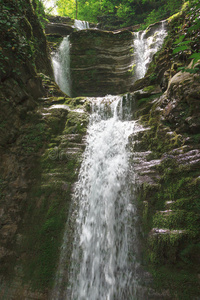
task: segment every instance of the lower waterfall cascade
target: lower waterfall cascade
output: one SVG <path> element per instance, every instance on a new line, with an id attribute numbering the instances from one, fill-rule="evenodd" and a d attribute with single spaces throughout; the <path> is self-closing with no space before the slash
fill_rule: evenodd
<path id="1" fill-rule="evenodd" d="M 145 294 L 140 285 L 141 276 L 137 270 L 140 268 L 138 260 L 138 237 L 137 224 L 138 220 L 137 209 L 134 197 L 135 179 L 136 175 L 130 165 L 128 145 L 129 136 L 141 130 L 134 120 L 126 96 L 109 96 L 88 99 L 92 108 L 86 139 L 86 148 L 84 153 L 78 181 L 74 189 L 73 202 L 71 216 L 74 220 L 74 238 L 70 270 L 66 271 L 65 258 L 68 246 L 67 225 L 64 236 L 59 265 L 51 298 L 53 300 L 142 300 L 147 299 Z M 142 78 L 145 74 L 152 57 L 162 44 L 166 33 L 163 22 L 160 29 L 145 40 L 145 32 L 135 34 L 134 42 L 136 66 L 136 79 Z M 60 78 L 61 83 L 65 68 L 55 71 L 56 64 L 54 60 L 54 72 L 56 78 Z M 59 51 L 64 49 L 61 43 Z M 63 278 L 67 274 L 68 279 Z"/>
<path id="2" fill-rule="evenodd" d="M 137 290 L 136 269 L 138 264 L 136 258 L 137 250 L 137 232 L 136 228 L 137 218 L 137 212 L 132 189 L 134 189 L 134 172 L 131 172 L 129 161 L 129 153 L 127 148 L 129 135 L 141 129 L 135 121 L 131 120 L 130 109 L 125 103 L 128 100 L 121 96 L 108 96 L 100 98 L 89 98 L 92 106 L 92 111 L 88 128 L 86 144 L 83 160 L 79 175 L 79 179 L 75 187 L 74 198 L 75 206 L 79 208 L 71 215 L 76 215 L 74 244 L 72 253 L 70 277 L 70 287 L 64 289 L 62 286 L 63 266 L 63 257 L 61 257 L 61 261 L 57 276 L 58 280 L 53 293 L 52 299 L 74 299 L 89 300 L 106 299 L 110 300 L 115 299 L 129 299 L 136 296 Z M 65 236 L 64 244 L 67 245 L 67 236 Z M 132 178 L 129 180 L 130 172 Z M 128 182 L 132 182 L 132 187 Z"/>
<path id="3" fill-rule="evenodd" d="M 129 171 L 128 156 L 126 149 L 129 135 L 132 133 L 136 125 L 134 121 L 123 120 L 122 113 L 122 97 L 107 96 L 103 99 L 93 99 L 93 109 L 88 130 L 87 141 L 87 145 L 75 192 L 75 197 L 79 202 L 79 209 L 76 226 L 77 229 L 72 257 L 72 290 L 71 299 L 86 299 L 90 300 L 105 299 L 122 299 L 127 292 L 132 276 L 130 265 L 128 260 L 130 243 L 129 220 L 134 217 L 135 211 L 134 205 L 131 201 L 130 187 L 127 183 L 128 171 Z M 111 102 L 109 113 L 107 106 L 108 102 Z M 81 256 L 81 262 L 78 261 Z M 76 268 L 80 264 L 80 268 Z"/>

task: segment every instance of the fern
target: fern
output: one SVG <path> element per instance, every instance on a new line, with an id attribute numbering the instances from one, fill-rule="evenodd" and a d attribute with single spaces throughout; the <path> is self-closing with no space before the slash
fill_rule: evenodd
<path id="1" fill-rule="evenodd" d="M 186 45 L 180 45 L 180 46 L 176 48 L 173 50 L 173 54 L 175 54 L 185 50 L 190 50 L 190 46 Z"/>

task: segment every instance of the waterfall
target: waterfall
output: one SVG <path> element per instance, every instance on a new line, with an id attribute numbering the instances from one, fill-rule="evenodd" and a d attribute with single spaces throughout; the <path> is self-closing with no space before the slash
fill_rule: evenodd
<path id="1" fill-rule="evenodd" d="M 122 96 L 107 96 L 103 98 L 90 98 L 92 102 L 92 112 L 87 134 L 87 144 L 74 194 L 75 207 L 78 207 L 75 228 L 75 232 L 70 279 L 70 287 L 63 292 L 57 293 L 54 299 L 89 300 L 97 300 L 132 299 L 136 292 L 137 286 L 134 276 L 136 260 L 135 256 L 137 251 L 136 234 L 136 226 L 132 224 L 137 221 L 137 217 L 136 208 L 130 182 L 134 182 L 134 174 L 129 179 L 130 173 L 129 154 L 127 146 L 128 144 L 128 138 L 137 128 L 136 122 L 130 120 L 129 110 L 125 105 L 126 99 L 122 100 Z"/>
<path id="2" fill-rule="evenodd" d="M 52 56 L 52 62 L 55 80 L 61 90 L 69 96 L 71 96 L 71 89 L 70 68 L 70 41 L 69 36 L 63 38 L 63 40 L 60 45 L 57 52 Z M 81 30 L 88 29 L 89 27 L 89 22 L 85 21 L 77 20 L 74 21 L 74 26 L 77 30 Z"/>
<path id="3" fill-rule="evenodd" d="M 85 21 L 83 21 L 75 19 L 74 23 L 74 27 L 78 30 L 80 30 L 89 29 L 90 27 L 89 26 L 89 22 Z"/>
<path id="4" fill-rule="evenodd" d="M 78 181 L 75 185 L 71 209 L 66 226 L 54 290 L 51 299 L 56 300 L 129 300 L 148 299 L 148 292 L 144 285 L 146 275 L 149 281 L 148 274 L 143 271 L 139 261 L 140 250 L 138 244 L 138 217 L 136 201 L 134 194 L 136 175 L 130 162 L 129 143 L 129 136 L 141 130 L 131 114 L 133 110 L 130 98 L 123 96 L 106 96 L 101 98 L 88 98 L 91 104 L 91 114 L 86 139 L 86 148 L 84 153 Z M 136 65 L 136 75 L 138 79 L 143 77 L 152 58 L 163 42 L 166 33 L 163 22 L 159 29 L 148 32 L 140 32 L 136 34 L 134 42 Z M 71 259 L 69 257 L 72 250 Z M 70 260 L 70 270 L 68 269 Z"/>
<path id="5" fill-rule="evenodd" d="M 71 95 L 71 89 L 70 70 L 70 43 L 69 36 L 65 37 L 64 38 L 60 45 L 58 50 L 54 56 L 52 57 L 52 61 L 54 73 L 55 80 L 61 90 L 69 96 Z"/>
<path id="6" fill-rule="evenodd" d="M 128 172 L 129 168 L 128 159 L 128 154 L 126 150 L 129 135 L 133 132 L 134 128 L 135 122 L 127 121 L 122 121 L 122 102 L 121 97 L 109 97 L 95 100 L 88 130 L 87 145 L 76 189 L 76 197 L 79 202 L 79 210 L 77 220 L 77 234 L 74 246 L 72 272 L 73 286 L 71 299 L 100 300 L 122 299 L 128 290 L 128 285 L 131 279 L 131 271 L 129 267 L 128 257 L 129 249 L 129 218 L 134 215 L 135 207 L 131 202 L 130 187 L 128 181 Z M 80 264 L 80 268 L 75 268 L 76 264 Z M 112 102 L 108 108 L 107 106 L 109 102 Z"/>
<path id="7" fill-rule="evenodd" d="M 165 28 L 165 21 L 162 21 L 158 27 L 149 34 L 148 29 L 144 31 L 137 32 L 136 31 L 134 40 L 135 60 L 135 65 L 136 63 L 135 71 L 135 75 L 136 79 L 140 79 L 144 77 L 148 67 L 152 59 L 154 54 L 160 49 L 167 34 L 167 32 Z"/>

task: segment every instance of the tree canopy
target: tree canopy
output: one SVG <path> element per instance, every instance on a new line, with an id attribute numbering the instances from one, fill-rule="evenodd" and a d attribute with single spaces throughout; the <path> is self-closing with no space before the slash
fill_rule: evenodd
<path id="1" fill-rule="evenodd" d="M 67 16 L 73 19 L 77 19 L 97 23 L 102 21 L 106 19 L 106 23 L 113 26 L 117 28 L 130 26 L 138 24 L 143 24 L 143 28 L 144 28 L 151 24 L 161 20 L 165 19 L 178 12 L 179 12 L 183 4 L 189 3 L 190 6 L 198 10 L 199 0 L 127 0 L 31 0 L 32 3 L 38 3 L 43 5 L 46 9 L 46 13 L 55 14 L 55 9 L 57 10 L 57 14 L 61 16 Z"/>
<path id="2" fill-rule="evenodd" d="M 143 0 L 55 0 L 57 5 L 58 14 L 64 16 L 68 16 L 72 18 L 76 18 L 92 22 L 98 22 L 98 17 L 109 16 L 115 17 L 115 19 L 121 22 L 121 26 L 127 26 L 145 22 L 151 22 L 155 20 L 165 18 L 178 11 L 180 8 L 184 0 Z"/>

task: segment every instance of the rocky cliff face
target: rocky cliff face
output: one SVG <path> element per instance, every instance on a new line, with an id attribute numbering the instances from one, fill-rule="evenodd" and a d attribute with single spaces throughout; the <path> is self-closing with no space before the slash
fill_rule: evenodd
<path id="1" fill-rule="evenodd" d="M 179 35 L 184 33 L 192 41 L 194 37 L 188 29 L 192 24 L 190 16 L 181 14 L 170 23 L 168 36 L 162 49 L 154 58 L 144 79 L 137 81 L 131 89 L 136 90 L 132 95 L 137 107 L 136 114 L 144 128 L 132 142 L 134 153 L 133 163 L 138 174 L 138 194 L 141 210 L 141 217 L 143 225 L 145 250 L 145 262 L 154 278 L 154 286 L 166 290 L 161 299 L 168 299 L 198 299 L 200 286 L 199 281 L 199 264 L 200 260 L 199 251 L 200 247 L 199 240 L 200 231 L 199 222 L 199 200 L 200 182 L 199 178 L 200 150 L 199 121 L 200 101 L 200 76 L 198 72 L 191 71 L 196 67 L 191 64 L 186 68 L 190 72 L 177 72 L 177 65 L 182 66 L 187 63 L 187 59 L 190 54 L 186 51 L 177 55 L 172 54 L 173 43 L 178 39 Z M 190 22 L 187 27 L 182 23 L 184 19 L 187 21 L 190 17 Z"/>
<path id="2" fill-rule="evenodd" d="M 0 27 L 1 36 L 0 59 L 1 72 L 0 101 L 0 197 L 0 261 L 1 265 L 0 276 L 0 299 L 47 299 L 48 289 L 52 282 L 55 271 L 62 236 L 62 232 L 66 219 L 68 203 L 66 200 L 70 193 L 73 182 L 77 176 L 75 170 L 78 166 L 79 157 L 82 150 L 81 140 L 84 130 L 79 123 L 86 125 L 87 121 L 86 115 L 71 112 L 73 105 L 69 109 L 69 104 L 52 108 L 53 104 L 63 104 L 67 98 L 50 78 L 53 73 L 47 47 L 46 38 L 34 10 L 29 1 L 5 1 L 2 4 Z M 57 136 L 63 133 L 64 138 Z M 63 204 L 59 201 L 63 198 Z M 46 224 L 43 228 L 44 219 Z"/>
<path id="3" fill-rule="evenodd" d="M 133 47 L 132 49 L 133 40 L 132 33 L 128 31 L 117 32 L 119 33 L 93 30 L 87 30 L 85 31 L 81 31 L 75 32 L 70 35 L 71 48 L 70 52 L 71 58 L 71 63 L 70 67 L 71 71 L 72 91 L 73 96 L 87 95 L 88 96 L 103 96 L 107 94 L 114 94 L 114 95 L 126 92 L 129 88 L 133 81 L 132 73 L 133 53 Z"/>
<path id="4" fill-rule="evenodd" d="M 36 106 L 35 100 L 43 94 L 41 80 L 36 74 L 41 72 L 47 74 L 45 75 L 53 76 L 45 35 L 33 10 L 28 0 L 23 2 L 20 1 L 16 3 L 4 0 L 1 13 L 1 29 L 0 29 L 2 38 L 1 43 L 1 53 L 0 62 L 1 66 L 0 77 L 1 83 L 0 96 L 2 100 L 1 103 L 1 120 L 2 128 L 0 140 L 0 144 L 12 143 L 15 139 L 18 133 L 18 129 L 23 122 L 27 112 Z M 22 16 L 22 12 L 25 14 Z"/>

